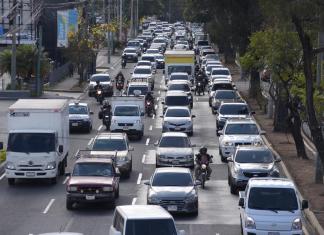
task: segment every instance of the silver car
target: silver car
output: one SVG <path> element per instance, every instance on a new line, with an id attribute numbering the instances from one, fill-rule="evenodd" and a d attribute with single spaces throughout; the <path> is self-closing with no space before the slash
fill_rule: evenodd
<path id="1" fill-rule="evenodd" d="M 160 116 L 163 118 L 162 131 L 163 132 L 175 131 L 184 132 L 191 136 L 193 135 L 193 118 L 195 118 L 195 115 L 191 115 L 190 109 L 188 107 L 178 106 L 174 106 L 172 107 L 168 107 L 164 115 L 165 116 Z"/>
<path id="2" fill-rule="evenodd" d="M 275 163 L 280 162 L 280 159 L 275 159 L 270 149 L 266 146 L 260 146 L 256 147 L 252 146 L 238 146 L 233 156 L 228 158 L 228 183 L 230 186 L 230 191 L 233 195 L 240 189 L 244 190 L 250 178 L 259 177 L 280 177 L 279 171 Z"/>
<path id="3" fill-rule="evenodd" d="M 93 113 L 90 109 L 87 103 L 84 103 L 74 102 L 69 104 L 69 125 L 70 131 L 77 130 L 84 130 L 90 133 L 92 129 L 92 120 L 91 116 Z"/>
<path id="4" fill-rule="evenodd" d="M 172 213 L 181 212 L 189 213 L 198 214 L 198 191 L 197 186 L 199 183 L 195 183 L 193 179 L 192 175 L 189 169 L 185 168 L 172 167 L 162 168 L 156 169 L 150 180 L 144 183 L 149 186 L 147 194 L 147 204 L 160 205 L 168 211 Z"/>
<path id="5" fill-rule="evenodd" d="M 159 141 L 155 145 L 157 146 L 156 153 L 156 167 L 165 166 L 178 166 L 194 168 L 194 153 L 193 149 L 194 145 L 191 144 L 187 134 L 179 132 L 167 132 L 162 134 L 162 136 Z"/>

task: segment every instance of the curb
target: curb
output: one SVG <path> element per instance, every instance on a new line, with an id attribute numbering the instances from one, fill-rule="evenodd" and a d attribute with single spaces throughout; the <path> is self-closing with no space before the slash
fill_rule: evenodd
<path id="1" fill-rule="evenodd" d="M 4 161 L 4 162 L 0 164 L 0 173 L 1 175 L 4 171 L 6 161 Z"/>
<path id="2" fill-rule="evenodd" d="M 81 93 L 84 91 L 82 90 L 78 91 L 72 90 L 58 89 L 47 89 L 44 91 L 53 92 L 61 92 L 76 93 Z"/>

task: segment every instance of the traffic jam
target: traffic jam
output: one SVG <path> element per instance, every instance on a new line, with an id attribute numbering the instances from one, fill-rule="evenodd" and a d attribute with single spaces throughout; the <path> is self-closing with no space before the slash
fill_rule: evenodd
<path id="1" fill-rule="evenodd" d="M 210 201 L 222 200 L 212 192 L 213 188 L 230 201 L 231 207 L 236 212 L 225 220 L 235 220 L 235 230 L 226 230 L 215 234 L 274 235 L 303 235 L 302 211 L 308 208 L 308 202 L 300 198 L 293 182 L 282 175 L 279 165 L 281 159 L 275 156 L 263 137 L 265 133 L 254 118 L 254 112 L 238 91 L 232 71 L 224 65 L 216 45 L 211 43 L 208 35 L 200 24 L 180 22 L 172 23 L 150 19 L 138 37 L 129 40 L 121 55 L 120 69 L 114 77 L 106 71 L 98 71 L 89 78 L 88 88 L 83 97 L 75 100 L 59 99 L 20 99 L 8 108 L 8 138 L 5 177 L 10 188 L 26 188 L 25 181 L 44 180 L 54 187 L 60 187 L 64 208 L 72 217 L 87 214 L 93 205 L 106 208 L 111 213 L 105 235 L 199 234 L 177 224 L 198 220 L 210 213 L 217 214 L 220 206 L 208 205 Z M 221 187 L 216 185 L 219 176 L 226 183 Z M 83 138 L 83 144 L 77 147 L 78 138 Z M 52 209 L 59 200 L 49 205 L 48 211 Z M 130 181 L 136 183 L 136 190 L 130 186 Z M 74 231 L 86 234 L 71 225 Z M 126 201 L 125 197 L 132 197 L 132 201 Z M 145 167 L 146 162 L 151 168 Z M 45 185 L 42 190 L 47 190 Z"/>

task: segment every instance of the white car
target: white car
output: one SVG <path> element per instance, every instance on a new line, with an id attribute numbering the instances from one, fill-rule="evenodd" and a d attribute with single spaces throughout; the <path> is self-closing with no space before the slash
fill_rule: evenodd
<path id="1" fill-rule="evenodd" d="M 233 119 L 228 119 L 225 124 L 223 130 L 217 132 L 220 134 L 219 141 L 219 152 L 222 162 L 226 162 L 226 159 L 234 154 L 236 146 L 243 145 L 257 146 L 264 145 L 263 140 L 261 136 L 265 132 L 260 130 L 260 129 L 254 120 L 250 118 L 242 119 L 236 118 L 238 119 Z"/>
<path id="2" fill-rule="evenodd" d="M 148 78 L 151 85 L 151 88 L 153 91 L 154 87 L 154 74 L 151 66 L 136 66 L 134 69 L 133 74 L 132 72 L 132 77 L 141 78 Z"/>
<path id="3" fill-rule="evenodd" d="M 89 97 L 90 97 L 94 96 L 96 91 L 95 92 L 94 88 L 96 85 L 97 81 L 99 81 L 101 86 L 103 87 L 103 91 L 105 96 L 112 96 L 113 94 L 113 89 L 112 80 L 109 75 L 110 74 L 104 73 L 100 73 L 96 74 L 93 74 L 90 79 L 89 82 L 89 88 L 88 93 Z"/>
<path id="4" fill-rule="evenodd" d="M 304 200 L 301 201 L 297 194 L 297 188 L 291 180 L 284 178 L 251 178 L 248 182 L 246 190 L 239 193 L 240 218 L 241 224 L 241 230 L 243 235 L 257 234 L 260 235 L 271 235 L 269 234 L 278 235 L 303 235 L 302 214 L 302 210 L 307 209 L 308 207 L 308 201 Z"/>
<path id="5" fill-rule="evenodd" d="M 210 76 L 219 75 L 228 76 L 226 77 L 232 81 L 232 78 L 231 73 L 228 68 L 220 67 L 222 68 L 213 68 L 211 72 L 211 75 Z"/>

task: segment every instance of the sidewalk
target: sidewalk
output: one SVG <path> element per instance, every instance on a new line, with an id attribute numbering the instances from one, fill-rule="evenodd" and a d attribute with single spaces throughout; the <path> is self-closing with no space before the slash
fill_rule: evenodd
<path id="1" fill-rule="evenodd" d="M 324 227 L 324 186 L 315 184 L 314 182 L 315 162 L 315 158 L 311 156 L 309 160 L 297 158 L 297 155 L 293 138 L 290 133 L 273 132 L 273 120 L 268 118 L 259 107 L 259 106 L 255 100 L 249 98 L 249 80 L 241 80 L 240 78 L 238 65 L 229 65 L 230 70 L 234 73 L 233 78 L 238 90 L 250 106 L 252 110 L 256 112 L 254 116 L 261 128 L 261 129 L 266 131 L 266 139 L 269 140 L 271 146 L 281 157 L 284 164 L 287 168 L 289 173 L 292 177 L 300 192 L 305 199 L 309 200 L 310 209 L 305 211 L 305 215 L 307 219 L 311 223 L 312 227 L 316 227 L 320 234 L 324 234 L 323 225 Z M 309 157 L 313 154 L 310 150 L 308 152 Z M 319 234 L 313 231 L 308 231 L 312 234 Z M 317 223 L 321 223 L 321 226 Z"/>

